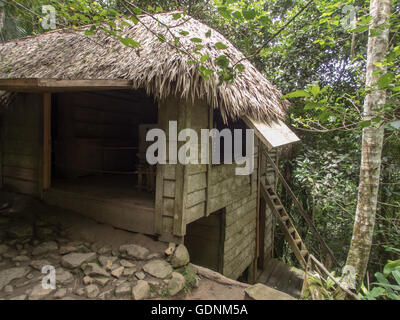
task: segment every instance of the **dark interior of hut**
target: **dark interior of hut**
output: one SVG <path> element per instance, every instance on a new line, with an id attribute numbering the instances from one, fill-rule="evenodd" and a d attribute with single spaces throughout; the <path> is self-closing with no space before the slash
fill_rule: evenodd
<path id="1" fill-rule="evenodd" d="M 145 140 L 146 132 L 150 129 L 157 126 L 158 118 L 157 104 L 152 97 L 147 96 L 144 91 L 120 90 L 103 91 L 64 93 L 54 94 L 52 99 L 52 121 L 51 188 L 87 194 L 108 199 L 134 199 L 154 207 L 155 176 L 155 166 L 149 166 L 145 160 L 145 155 L 147 144 Z"/>

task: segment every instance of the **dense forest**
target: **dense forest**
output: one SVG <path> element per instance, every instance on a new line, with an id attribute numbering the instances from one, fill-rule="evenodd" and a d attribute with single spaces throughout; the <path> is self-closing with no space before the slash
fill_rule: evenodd
<path id="1" fill-rule="evenodd" d="M 282 198 L 301 235 L 312 252 L 338 277 L 342 274 L 344 266 L 356 261 L 357 293 L 363 298 L 400 299 L 400 69 L 400 0 L 376 0 L 367 1 L 349 0 L 211 0 L 164 0 L 160 1 L 106 0 L 65 0 L 61 1 L 29 0 L 4 0 L 0 2 L 1 18 L 0 42 L 48 31 L 51 22 L 48 17 L 50 8 L 44 9 L 43 5 L 51 5 L 55 10 L 55 21 L 57 28 L 68 28 L 81 32 L 79 26 L 91 24 L 91 28 L 84 31 L 88 42 L 92 33 L 99 29 L 134 49 L 141 46 L 135 39 L 123 38 L 115 21 L 127 17 L 131 23 L 140 23 L 140 15 L 177 10 L 176 19 L 188 14 L 219 31 L 247 56 L 250 61 L 275 85 L 283 92 L 291 104 L 287 120 L 302 142 L 282 150 L 281 172 L 337 259 L 337 264 L 325 252 L 297 210 L 291 198 L 280 185 Z M 214 71 L 202 66 L 209 57 L 196 54 L 201 47 L 201 39 L 190 39 L 199 47 L 192 49 L 180 48 L 178 37 L 173 45 L 182 53 L 194 56 L 190 62 L 197 65 L 205 79 L 215 75 L 222 82 L 229 82 L 240 76 L 242 64 L 231 65 L 224 53 L 224 43 L 217 44 L 222 53 L 215 63 L 219 67 Z M 292 265 L 297 263 L 282 235 L 277 228 L 275 256 Z M 159 40 L 164 41 L 163 34 L 158 34 Z M 373 162 L 374 168 L 367 168 Z"/>

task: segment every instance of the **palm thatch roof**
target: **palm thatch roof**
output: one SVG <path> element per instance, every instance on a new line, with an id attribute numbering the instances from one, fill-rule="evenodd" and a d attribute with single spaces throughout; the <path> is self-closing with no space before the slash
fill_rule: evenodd
<path id="1" fill-rule="evenodd" d="M 204 63 L 207 68 L 218 70 L 213 60 L 222 54 L 226 55 L 233 64 L 243 59 L 244 55 L 219 33 L 201 22 L 187 16 L 175 21 L 171 12 L 154 16 L 161 22 L 172 27 L 169 31 L 151 16 L 141 16 L 141 23 L 124 28 L 123 35 L 141 43 L 139 49 L 124 46 L 119 40 L 100 31 L 91 36 L 86 36 L 82 33 L 63 29 L 0 44 L 0 79 L 26 79 L 31 78 L 50 79 L 85 80 L 124 79 L 133 81 L 133 89 L 143 88 L 157 99 L 164 99 L 172 95 L 179 96 L 186 99 L 204 99 L 215 108 L 219 108 L 224 116 L 235 119 L 240 116 L 247 115 L 260 120 L 269 120 L 284 117 L 288 104 L 287 100 L 281 101 L 281 93 L 246 59 L 241 62 L 246 69 L 237 77 L 232 84 L 224 83 L 220 85 L 216 73 L 208 81 L 202 78 L 196 65 L 186 63 L 193 58 L 178 52 L 172 45 L 174 35 L 179 36 L 182 48 L 192 48 L 199 44 L 189 40 L 194 37 L 202 39 L 201 55 L 209 54 L 211 58 Z M 151 30 L 162 34 L 166 37 L 166 42 L 160 42 Z M 228 47 L 224 50 L 219 50 L 214 46 L 219 41 Z M 186 36 L 179 35 L 182 31 L 190 33 Z"/>

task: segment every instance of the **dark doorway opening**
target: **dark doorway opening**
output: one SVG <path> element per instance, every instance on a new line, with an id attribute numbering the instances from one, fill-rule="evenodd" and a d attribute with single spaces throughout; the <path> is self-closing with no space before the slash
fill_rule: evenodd
<path id="1" fill-rule="evenodd" d="M 225 232 L 225 209 L 221 209 L 207 217 L 202 218 L 187 225 L 185 240 L 185 244 L 188 249 L 192 262 L 194 263 L 208 268 L 221 273 L 223 272 L 223 261 Z"/>

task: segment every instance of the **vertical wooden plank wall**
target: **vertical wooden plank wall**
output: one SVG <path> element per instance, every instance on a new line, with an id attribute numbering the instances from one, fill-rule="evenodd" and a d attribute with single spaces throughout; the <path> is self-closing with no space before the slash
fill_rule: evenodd
<path id="1" fill-rule="evenodd" d="M 41 155 L 39 152 L 41 144 L 41 121 L 43 102 L 43 94 L 20 93 L 16 98 L 12 104 L 4 114 L 1 128 L 2 162 L 3 185 L 7 190 L 30 195 L 39 196 L 41 191 L 40 181 L 41 171 L 40 167 Z"/>
<path id="2" fill-rule="evenodd" d="M 42 183 L 43 185 L 42 190 L 46 190 L 50 188 L 51 182 L 51 93 L 44 93 L 43 96 L 43 179 Z"/>

